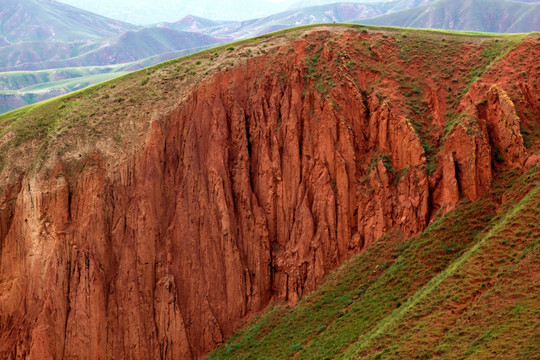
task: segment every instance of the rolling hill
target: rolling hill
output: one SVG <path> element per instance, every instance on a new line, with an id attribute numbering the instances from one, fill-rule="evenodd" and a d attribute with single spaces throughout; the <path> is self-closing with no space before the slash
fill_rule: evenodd
<path id="1" fill-rule="evenodd" d="M 508 33 L 518 33 L 538 31 L 540 22 L 540 2 L 534 1 L 523 2 L 500 0 L 439 0 L 430 4 L 420 7 L 357 22 L 365 24 L 384 26 L 393 26 L 419 28 L 434 28 L 455 30 Z"/>
<path id="2" fill-rule="evenodd" d="M 218 2 L 211 0 L 199 0 L 196 2 L 157 0 L 140 0 L 134 5 L 133 1 L 119 0 L 112 1 L 106 0 L 95 0 L 90 2 L 85 0 L 62 0 L 62 2 L 100 14 L 136 24 L 141 24 L 147 26 L 160 22 L 167 21 L 172 22 L 190 14 L 201 17 L 205 17 L 220 20 L 232 20 L 237 21 L 260 17 L 286 9 L 286 3 L 281 3 L 273 1 L 257 0 L 237 0 L 233 1 L 227 0 L 223 0 Z"/>
<path id="3" fill-rule="evenodd" d="M 358 0 L 356 1 L 346 1 L 349 3 L 358 3 L 365 4 L 372 3 L 377 4 L 383 6 L 388 6 L 391 2 L 391 6 L 397 10 L 408 9 L 417 6 L 427 4 L 436 0 L 392 0 L 388 1 L 372 0 Z M 293 3 L 290 7 L 290 9 L 296 9 L 314 6 L 329 5 L 337 2 L 334 0 L 304 0 Z"/>
<path id="4" fill-rule="evenodd" d="M 537 59 L 540 55 L 540 34 L 486 34 L 329 24 L 301 27 L 217 47 L 138 71 L 71 94 L 0 115 L 0 358 L 57 358 L 220 359 L 497 358 L 529 360 L 539 354 L 540 218 L 540 107 Z"/>
<path id="5" fill-rule="evenodd" d="M 59 68 L 113 65 L 136 61 L 149 57 L 181 50 L 194 49 L 219 43 L 224 40 L 198 33 L 178 31 L 164 28 L 146 28 L 136 31 L 129 31 L 113 37 L 83 42 L 53 42 L 47 41 L 43 42 L 21 43 L 9 46 L 0 47 L 0 71 L 18 71 L 39 70 Z"/>
<path id="6" fill-rule="evenodd" d="M 0 48 L 0 114 L 20 107 L 67 93 L 121 75 L 127 71 L 132 71 L 183 55 L 189 54 L 219 43 L 224 40 L 198 33 L 178 31 L 164 28 L 147 28 L 135 31 L 129 31 L 115 37 L 83 42 L 53 42 L 49 41 L 20 43 Z"/>
<path id="7" fill-rule="evenodd" d="M 223 21 L 219 22 L 194 16 L 187 16 L 176 23 L 159 23 L 159 27 L 198 32 L 213 36 L 232 40 L 250 37 L 295 26 L 320 23 L 347 22 L 358 22 L 368 24 L 407 27 L 441 28 L 459 30 L 490 32 L 528 32 L 540 30 L 539 3 L 529 4 L 525 1 L 490 0 L 486 2 L 479 0 L 461 0 L 457 1 L 445 0 L 396 0 L 394 1 L 358 3 L 344 2 L 295 8 L 261 18 L 242 21 Z M 297 6 L 303 6 L 312 2 L 297 3 Z M 486 7 L 490 11 L 483 11 Z"/>
<path id="8" fill-rule="evenodd" d="M 181 31 L 200 32 L 205 32 L 206 29 L 214 28 L 233 23 L 237 23 L 234 21 L 215 21 L 208 19 L 191 15 L 188 15 L 176 22 L 172 23 L 163 22 L 158 24 L 157 27 L 161 27 L 168 28 Z"/>

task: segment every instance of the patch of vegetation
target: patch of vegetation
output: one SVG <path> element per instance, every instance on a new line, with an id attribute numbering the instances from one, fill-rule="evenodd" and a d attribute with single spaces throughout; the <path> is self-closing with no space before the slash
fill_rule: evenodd
<path id="1" fill-rule="evenodd" d="M 523 122 L 520 129 L 523 139 L 525 148 L 531 148 L 531 147 L 537 140 L 540 136 L 540 128 L 528 127 L 524 127 Z M 529 118 L 534 118 L 534 116 L 530 114 Z"/>
<path id="2" fill-rule="evenodd" d="M 324 96 L 335 86 L 335 84 L 330 68 L 323 64 L 320 64 L 320 59 L 321 53 L 323 49 L 324 43 L 312 55 L 308 56 L 304 59 L 305 72 L 304 76 L 304 80 L 307 86 L 309 80 L 312 80 L 314 89 Z"/>
<path id="3" fill-rule="evenodd" d="M 347 62 L 347 66 L 349 69 L 353 69 L 356 68 L 357 64 L 357 62 L 353 60 L 351 60 Z"/>
<path id="4" fill-rule="evenodd" d="M 458 93 L 454 100 L 456 105 L 461 99 L 469 90 L 472 84 L 474 83 L 501 58 L 507 54 L 515 46 L 520 42 L 516 40 L 512 41 L 502 41 L 492 40 L 485 45 L 482 51 L 479 64 L 472 67 L 466 75 L 465 78 L 465 85 Z"/>
<path id="5" fill-rule="evenodd" d="M 393 176 L 397 175 L 397 171 L 393 168 L 392 163 L 392 161 L 390 155 L 386 154 L 379 154 L 375 156 L 370 160 L 370 165 L 367 171 L 368 174 L 375 168 L 381 160 L 386 170 Z"/>

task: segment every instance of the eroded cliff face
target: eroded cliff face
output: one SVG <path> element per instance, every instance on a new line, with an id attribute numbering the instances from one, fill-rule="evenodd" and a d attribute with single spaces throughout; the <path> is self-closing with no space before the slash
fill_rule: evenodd
<path id="1" fill-rule="evenodd" d="M 418 72 L 418 68 L 397 58 L 393 39 L 349 30 L 335 31 L 310 31 L 284 48 L 255 57 L 234 68 L 214 74 L 199 84 L 171 111 L 152 118 L 140 149 L 116 166 L 106 167 L 111 161 L 97 149 L 75 163 L 59 157 L 49 171 L 29 172 L 4 185 L 0 206 L 0 351 L 2 358 L 186 359 L 199 358 L 219 344 L 252 314 L 265 308 L 271 300 L 294 302 L 315 288 L 330 271 L 389 231 L 401 231 L 406 237 L 421 233 L 438 210 L 449 211 L 463 198 L 475 200 L 488 190 L 497 167 L 523 167 L 533 162 L 538 142 L 526 149 L 520 130 L 520 111 L 530 114 L 524 121 L 534 125 L 540 114 L 536 84 L 538 71 L 521 80 L 520 87 L 510 95 L 504 90 L 507 79 L 494 81 L 487 72 L 459 102 L 460 114 L 454 125 L 444 130 L 449 105 L 444 102 L 447 87 L 418 77 L 416 84 L 427 100 L 420 115 L 411 115 L 396 78 L 362 64 L 387 64 L 391 59 Z M 368 53 L 354 50 L 355 42 L 375 39 L 383 43 Z M 414 124 L 416 117 L 432 127 L 431 139 Z M 537 38 L 520 45 L 540 56 Z M 466 46 L 472 59 L 478 51 L 474 44 Z M 434 150 L 425 144 L 431 140 L 440 146 Z M 495 150 L 502 154 L 502 160 L 493 161 Z"/>

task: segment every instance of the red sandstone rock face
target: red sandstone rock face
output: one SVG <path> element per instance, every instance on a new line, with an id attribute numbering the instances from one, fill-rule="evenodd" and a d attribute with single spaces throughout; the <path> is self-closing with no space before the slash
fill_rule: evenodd
<path id="1" fill-rule="evenodd" d="M 60 160 L 50 174 L 28 175 L 6 188 L 0 202 L 0 352 L 1 358 L 186 359 L 201 357 L 229 336 L 245 317 L 264 308 L 272 300 L 294 302 L 316 287 L 329 271 L 386 233 L 397 229 L 410 237 L 422 231 L 439 208 L 449 211 L 463 196 L 475 200 L 489 189 L 492 178 L 492 151 L 499 149 L 508 166 L 523 167 L 527 157 L 514 105 L 502 88 L 493 87 L 486 93 L 487 103 L 475 107 L 454 125 L 437 157 L 437 172 L 428 176 L 426 155 L 420 138 L 394 98 L 381 101 L 374 95 L 367 96 L 337 64 L 334 77 L 342 83 L 329 91 L 332 101 L 313 90 L 305 92 L 304 42 L 300 42 L 297 53 L 269 64 L 270 56 L 257 57 L 241 67 L 218 74 L 202 83 L 173 111 L 152 122 L 142 150 L 116 170 L 105 171 L 107 159 L 94 152 L 82 164 L 81 172 L 72 174 Z M 430 88 L 430 108 L 439 109 L 443 106 L 436 88 Z M 330 65 L 335 54 L 326 49 L 321 55 Z M 374 75 L 360 72 L 356 77 L 367 83 Z M 284 81 L 275 76 L 272 67 L 288 75 Z M 437 110 L 436 122 L 445 117 Z"/>
<path id="2" fill-rule="evenodd" d="M 501 151 L 501 155 L 507 164 L 513 167 L 521 167 L 525 161 L 527 152 L 523 140 L 520 129 L 520 120 L 516 112 L 514 104 L 505 91 L 494 84 L 487 93 L 487 101 L 486 112 L 485 114 L 489 132 L 493 143 L 498 150 Z"/>
<path id="3" fill-rule="evenodd" d="M 445 211 L 452 209 L 459 199 L 461 194 L 472 200 L 476 200 L 489 189 L 492 180 L 491 155 L 491 148 L 489 144 L 489 136 L 485 123 L 481 121 L 474 114 L 458 120 L 446 140 L 443 148 L 439 155 L 439 173 L 435 177 L 442 177 L 439 185 L 435 186 L 433 201 L 436 207 L 444 206 Z"/>

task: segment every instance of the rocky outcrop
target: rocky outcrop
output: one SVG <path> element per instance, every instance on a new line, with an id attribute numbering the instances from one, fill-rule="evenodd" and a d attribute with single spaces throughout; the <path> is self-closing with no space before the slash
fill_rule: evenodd
<path id="1" fill-rule="evenodd" d="M 524 143 L 520 127 L 521 122 L 513 102 L 502 88 L 492 85 L 485 95 L 486 99 L 464 113 L 456 119 L 454 125 L 447 137 L 438 158 L 438 171 L 432 179 L 433 201 L 435 208 L 443 207 L 447 211 L 453 208 L 462 195 L 474 201 L 487 192 L 491 185 L 494 167 L 499 162 L 506 167 L 521 168 L 526 164 L 529 169 L 535 163 L 536 155 L 529 155 Z"/>
<path id="2" fill-rule="evenodd" d="M 428 174 L 428 161 L 422 140 L 403 110 L 403 103 L 397 96 L 382 100 L 365 90 L 376 77 L 372 70 L 360 71 L 352 77 L 349 64 L 335 60 L 339 51 L 325 48 L 319 55 L 330 68 L 337 85 L 317 90 L 317 77 L 307 70 L 305 49 L 318 35 L 294 42 L 295 50 L 251 58 L 246 64 L 216 74 L 199 84 L 173 110 L 152 119 L 142 147 L 126 161 L 110 167 L 110 159 L 96 151 L 74 164 L 59 158 L 49 171 L 31 172 L 5 187 L 0 206 L 0 357 L 9 359 L 24 358 L 87 358 L 180 359 L 199 358 L 225 340 L 250 315 L 265 308 L 272 300 L 293 302 L 317 287 L 327 273 L 389 231 L 399 231 L 410 237 L 424 230 L 437 209 L 449 210 L 462 198 L 478 199 L 491 187 L 493 148 L 500 150 L 509 166 L 522 167 L 526 151 L 520 138 L 519 119 L 501 88 L 489 89 L 487 103 L 460 117 L 441 143 L 435 174 Z M 432 98 L 441 99 L 434 89 Z"/>
<path id="3" fill-rule="evenodd" d="M 443 147 L 438 157 L 439 169 L 431 181 L 438 185 L 431 185 L 434 189 L 433 196 L 433 202 L 436 208 L 442 207 L 446 211 L 452 210 L 462 196 L 475 201 L 489 189 L 492 181 L 491 150 L 489 143 L 489 137 L 485 123 L 481 121 L 472 113 L 458 119 L 446 139 Z"/>
<path id="4" fill-rule="evenodd" d="M 520 119 L 517 114 L 514 104 L 505 91 L 494 84 L 489 90 L 487 94 L 487 104 L 482 108 L 488 128 L 490 134 L 490 138 L 496 149 L 500 151 L 505 163 L 512 167 L 521 167 L 526 159 L 527 153 L 520 130 Z"/>
<path id="5" fill-rule="evenodd" d="M 399 119 L 391 112 L 388 103 L 380 104 L 374 95 L 369 101 L 368 138 L 368 151 L 375 154 L 371 161 L 366 178 L 361 181 L 366 184 L 361 189 L 357 213 L 358 223 L 358 236 L 363 246 L 368 245 L 392 229 L 399 228 L 409 236 L 416 234 L 424 229 L 429 219 L 429 196 L 428 177 L 425 169 L 426 157 L 420 140 L 409 121 L 403 118 Z"/>

